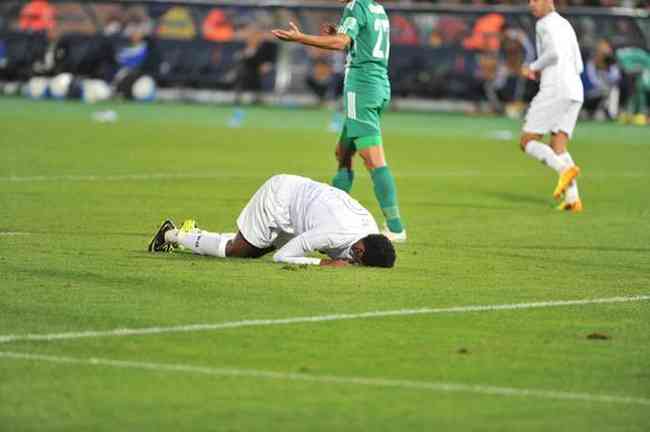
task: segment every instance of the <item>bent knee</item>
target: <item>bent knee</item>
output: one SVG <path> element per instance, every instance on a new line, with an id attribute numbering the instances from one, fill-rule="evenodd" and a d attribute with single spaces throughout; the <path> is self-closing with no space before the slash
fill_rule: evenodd
<path id="1" fill-rule="evenodd" d="M 339 144 L 336 148 L 335 153 L 335 157 L 338 162 L 342 164 L 347 165 L 349 164 L 354 154 L 354 151 L 353 151 L 348 148 L 343 146 L 344 145 Z"/>
<path id="2" fill-rule="evenodd" d="M 526 150 L 526 148 L 529 142 L 541 138 L 537 135 L 525 133 L 521 135 L 519 143 L 521 149 L 524 153 Z"/>
<path id="3" fill-rule="evenodd" d="M 335 150 L 335 158 L 339 161 L 341 161 L 344 152 L 343 151 L 340 145 L 338 145 Z"/>
<path id="4" fill-rule="evenodd" d="M 380 168 L 386 165 L 385 161 L 384 160 L 380 160 L 374 159 L 368 158 L 370 159 L 362 159 L 364 160 L 364 164 L 367 169 L 371 171 L 375 169 Z"/>
<path id="5" fill-rule="evenodd" d="M 379 147 L 373 148 L 360 152 L 360 154 L 365 166 L 368 170 L 372 170 L 386 166 L 386 162 L 383 150 Z"/>

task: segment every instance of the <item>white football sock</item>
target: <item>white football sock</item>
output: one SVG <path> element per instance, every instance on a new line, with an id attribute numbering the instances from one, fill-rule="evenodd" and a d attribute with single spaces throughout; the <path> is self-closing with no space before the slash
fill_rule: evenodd
<path id="1" fill-rule="evenodd" d="M 525 152 L 534 158 L 560 173 L 568 167 L 565 164 L 555 153 L 551 148 L 551 147 L 543 143 L 536 141 L 528 141 Z"/>
<path id="2" fill-rule="evenodd" d="M 565 202 L 572 204 L 579 200 L 579 195 L 577 181 L 573 180 L 567 188 L 565 192 Z M 566 167 L 570 167 L 576 165 L 568 151 L 564 153 L 557 156 L 566 164 Z"/>
<path id="3" fill-rule="evenodd" d="M 566 151 L 563 153 L 558 155 L 558 156 L 567 166 L 568 167 L 575 165 L 575 164 L 569 152 L 567 151 Z"/>
<path id="4" fill-rule="evenodd" d="M 178 236 L 179 230 L 177 229 L 172 229 L 165 232 L 164 237 L 165 241 L 169 243 L 178 244 Z"/>
<path id="5" fill-rule="evenodd" d="M 224 258 L 226 257 L 226 248 L 228 241 L 232 239 L 229 235 L 225 235 L 206 231 L 196 230 L 189 232 L 177 232 L 176 235 L 179 244 L 190 250 L 195 254 L 212 256 Z"/>

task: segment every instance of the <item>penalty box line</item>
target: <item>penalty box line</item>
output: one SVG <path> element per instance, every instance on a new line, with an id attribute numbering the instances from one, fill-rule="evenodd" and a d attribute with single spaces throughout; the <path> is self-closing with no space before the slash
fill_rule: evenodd
<path id="1" fill-rule="evenodd" d="M 158 372 L 196 374 L 221 377 L 246 378 L 325 384 L 349 385 L 410 390 L 419 390 L 448 393 L 462 393 L 492 396 L 532 398 L 555 400 L 566 400 L 617 404 L 650 406 L 650 399 L 645 398 L 616 395 L 581 393 L 552 390 L 532 389 L 456 383 L 434 382 L 396 379 L 340 376 L 328 375 L 313 375 L 302 373 L 283 372 L 248 369 L 222 368 L 176 364 L 118 360 L 101 358 L 83 358 L 0 351 L 0 358 L 30 361 L 35 361 L 82 366 L 94 366 L 144 370 Z"/>
<path id="2" fill-rule="evenodd" d="M 0 335 L 0 344 L 23 341 L 49 341 L 88 338 L 144 335 L 206 331 L 215 331 L 235 328 L 250 327 L 258 327 L 349 320 L 401 316 L 466 313 L 560 307 L 637 302 L 650 300 L 650 295 L 639 295 L 635 296 L 572 300 L 550 301 L 511 304 L 462 306 L 442 308 L 405 309 L 344 314 L 337 314 L 286 318 L 282 319 L 261 319 L 234 321 L 209 324 L 194 324 L 174 326 L 161 326 L 142 328 L 122 328 L 99 331 L 84 331 L 38 334 L 18 334 Z"/>

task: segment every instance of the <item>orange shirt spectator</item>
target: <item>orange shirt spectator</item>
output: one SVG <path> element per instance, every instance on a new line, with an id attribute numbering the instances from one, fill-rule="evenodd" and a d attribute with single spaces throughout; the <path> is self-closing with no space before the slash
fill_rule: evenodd
<path id="1" fill-rule="evenodd" d="M 204 21 L 202 27 L 204 38 L 207 40 L 219 42 L 228 41 L 232 40 L 234 32 L 233 26 L 228 20 L 225 13 L 218 9 L 212 9 Z"/>
<path id="2" fill-rule="evenodd" d="M 479 18 L 476 22 L 474 26 L 472 35 L 464 40 L 463 44 L 464 48 L 471 50 L 490 51 L 498 51 L 500 47 L 501 33 L 502 28 L 505 23 L 505 19 L 501 14 L 495 13 L 490 13 Z"/>
<path id="3" fill-rule="evenodd" d="M 55 10 L 53 6 L 49 4 L 47 0 L 33 0 L 22 8 L 19 18 L 19 29 L 26 31 L 41 31 L 53 29 L 55 25 Z"/>
<path id="4" fill-rule="evenodd" d="M 391 17 L 391 42 L 396 44 L 413 45 L 419 44 L 419 37 L 417 31 L 411 22 L 407 18 L 402 15 L 394 14 Z"/>

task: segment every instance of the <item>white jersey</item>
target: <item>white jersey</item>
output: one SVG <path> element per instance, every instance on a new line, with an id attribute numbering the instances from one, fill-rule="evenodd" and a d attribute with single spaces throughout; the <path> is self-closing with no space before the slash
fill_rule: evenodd
<path id="1" fill-rule="evenodd" d="M 580 76 L 583 70 L 583 63 L 575 31 L 569 22 L 556 12 L 551 12 L 537 21 L 536 26 L 536 41 L 538 57 L 536 61 L 529 65 L 530 69 L 541 72 L 540 89 L 540 95 L 546 95 L 550 98 L 565 98 L 579 102 L 583 102 L 583 88 Z"/>
<path id="2" fill-rule="evenodd" d="M 328 185 L 303 177 L 291 175 L 277 175 L 268 180 L 256 193 L 238 218 L 238 226 L 241 233 L 250 243 L 259 248 L 265 248 L 273 245 L 279 248 L 274 255 L 274 261 L 298 264 L 319 264 L 321 259 L 305 257 L 316 250 L 326 254 L 333 259 L 352 259 L 351 246 L 368 235 L 379 233 L 378 226 L 369 211 L 345 192 Z"/>

